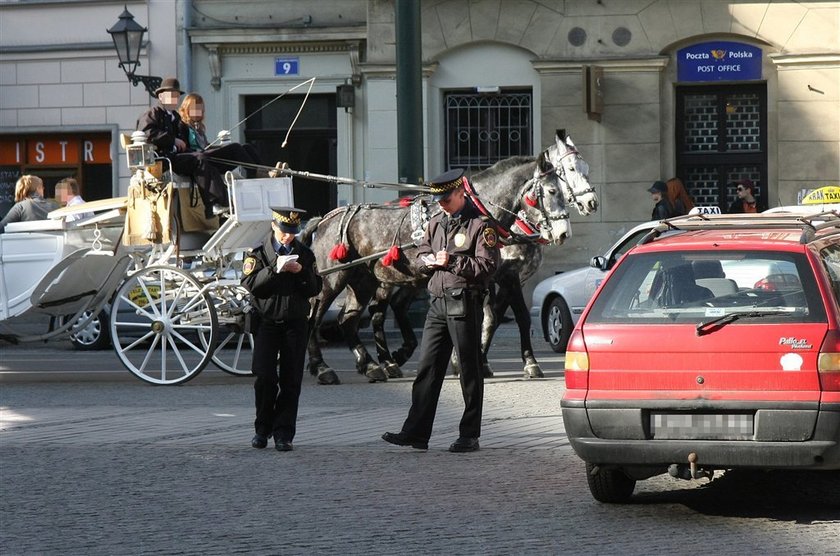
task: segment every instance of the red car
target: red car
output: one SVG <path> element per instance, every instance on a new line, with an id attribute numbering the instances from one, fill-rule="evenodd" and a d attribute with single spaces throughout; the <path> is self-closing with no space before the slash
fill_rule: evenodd
<path id="1" fill-rule="evenodd" d="M 621 259 L 588 304 L 569 340 L 565 368 L 566 391 L 562 401 L 564 425 L 574 451 L 585 461 L 590 492 L 600 502 L 625 502 L 631 497 L 636 481 L 667 472 L 678 478 L 711 477 L 716 470 L 736 468 L 840 469 L 840 214 L 835 212 L 812 217 L 779 214 L 690 216 L 664 222 Z"/>

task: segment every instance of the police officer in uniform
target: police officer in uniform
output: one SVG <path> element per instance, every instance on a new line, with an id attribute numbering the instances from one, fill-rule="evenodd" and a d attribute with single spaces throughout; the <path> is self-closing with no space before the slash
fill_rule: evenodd
<path id="1" fill-rule="evenodd" d="M 256 377 L 254 388 L 256 409 L 255 432 L 251 445 L 255 448 L 265 448 L 269 437 L 273 436 L 277 451 L 291 451 L 293 447 L 308 335 L 309 298 L 318 294 L 321 288 L 321 280 L 317 273 L 314 254 L 294 236 L 300 231 L 301 209 L 284 207 L 273 209 L 272 234 L 263 245 L 251 250 L 244 259 L 242 285 L 250 292 L 252 305 L 255 309 L 254 344 L 252 372 Z"/>
<path id="2" fill-rule="evenodd" d="M 476 207 L 465 195 L 463 170 L 458 169 L 443 174 L 429 184 L 434 200 L 440 204 L 442 211 L 431 218 L 415 262 L 417 269 L 431 275 L 428 285 L 431 300 L 424 327 L 417 375 L 412 388 L 412 403 L 400 433 L 387 432 L 381 437 L 388 443 L 420 449 L 427 449 L 442 386 L 453 346 L 462 365 L 460 380 L 465 408 L 459 427 L 459 437 L 448 449 L 453 452 L 472 452 L 478 450 L 483 402 L 483 386 L 481 344 L 482 302 L 490 281 L 498 266 L 500 257 L 496 231 L 480 214 Z"/>

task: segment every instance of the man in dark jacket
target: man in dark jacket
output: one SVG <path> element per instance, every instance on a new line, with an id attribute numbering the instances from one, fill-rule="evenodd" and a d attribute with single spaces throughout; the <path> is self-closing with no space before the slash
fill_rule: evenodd
<path id="1" fill-rule="evenodd" d="M 265 448 L 269 436 L 274 436 L 275 448 L 279 451 L 291 451 L 295 431 L 308 336 L 309 299 L 320 292 L 321 280 L 317 274 L 314 255 L 311 250 L 294 237 L 299 231 L 301 214 L 305 211 L 292 208 L 277 208 L 273 210 L 272 233 L 264 244 L 250 251 L 244 260 L 242 285 L 251 293 L 251 300 L 258 322 L 254 335 L 254 346 L 252 372 L 256 377 L 254 389 L 256 410 L 255 433 L 251 443 L 254 448 Z"/>
<path id="2" fill-rule="evenodd" d="M 137 129 L 145 132 L 149 142 L 155 145 L 158 155 L 170 159 L 174 173 L 192 177 L 199 186 L 205 207 L 205 217 L 210 218 L 215 214 L 221 214 L 228 205 L 227 187 L 218 169 L 202 157 L 200 153 L 190 151 L 188 144 L 189 139 L 177 109 L 182 92 L 178 79 L 167 76 L 155 93 L 160 105 L 150 108 L 140 116 L 136 124 Z"/>
<path id="3" fill-rule="evenodd" d="M 656 180 L 648 190 L 652 194 L 652 198 L 655 204 L 652 213 L 651 220 L 663 220 L 675 216 L 675 211 L 668 198 L 667 193 L 667 186 L 665 182 Z"/>
<path id="4" fill-rule="evenodd" d="M 463 170 L 451 170 L 429 183 L 434 200 L 438 201 L 443 211 L 431 218 L 414 264 L 419 270 L 431 275 L 428 285 L 431 300 L 424 327 L 418 370 L 412 389 L 412 403 L 400 433 L 387 432 L 381 437 L 388 443 L 427 450 L 440 393 L 453 347 L 461 363 L 460 383 L 466 406 L 459 427 L 459 437 L 448 449 L 453 452 L 472 452 L 478 450 L 483 402 L 483 385 L 481 343 L 482 302 L 490 281 L 498 267 L 500 256 L 495 229 L 481 215 L 473 203 L 465 197 Z"/>

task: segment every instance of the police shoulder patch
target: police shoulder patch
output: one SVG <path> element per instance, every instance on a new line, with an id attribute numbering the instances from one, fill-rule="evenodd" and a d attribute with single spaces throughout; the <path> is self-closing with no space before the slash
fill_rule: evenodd
<path id="1" fill-rule="evenodd" d="M 483 232 L 483 239 L 486 246 L 491 248 L 496 246 L 497 242 L 497 237 L 495 229 L 492 227 L 486 227 Z"/>
<path id="2" fill-rule="evenodd" d="M 243 263 L 243 274 L 246 276 L 250 275 L 255 269 L 257 261 L 255 257 L 248 256 L 250 257 L 246 257 Z"/>

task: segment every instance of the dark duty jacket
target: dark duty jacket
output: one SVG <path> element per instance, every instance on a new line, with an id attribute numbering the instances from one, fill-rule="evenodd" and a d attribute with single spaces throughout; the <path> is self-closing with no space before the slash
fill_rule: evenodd
<path id="1" fill-rule="evenodd" d="M 492 225 L 486 222 L 468 198 L 466 204 L 460 214 L 451 218 L 441 211 L 431 218 L 422 243 L 419 247 L 415 264 L 417 269 L 425 273 L 431 273 L 428 289 L 434 297 L 443 297 L 445 290 L 461 288 L 486 289 L 499 264 L 500 255 L 496 232 Z M 450 253 L 449 263 L 445 269 L 434 267 L 427 267 L 420 257 L 433 254 L 444 249 Z"/>
<path id="2" fill-rule="evenodd" d="M 296 261 L 304 267 L 299 273 L 283 272 L 279 273 L 275 272 L 277 256 L 270 236 L 265 243 L 247 253 L 243 265 L 243 277 L 241 283 L 252 295 L 252 304 L 262 318 L 274 322 L 307 319 L 310 309 L 309 298 L 319 294 L 321 287 L 321 278 L 317 275 L 314 255 L 311 250 L 296 239 L 291 243 L 291 253 L 300 256 Z"/>

